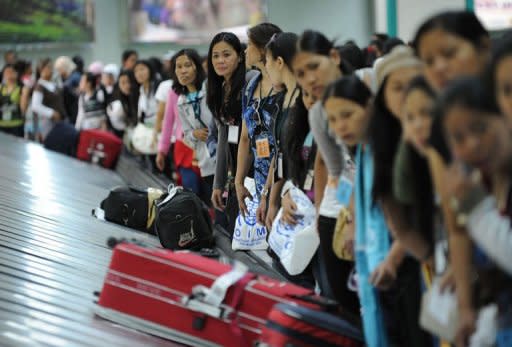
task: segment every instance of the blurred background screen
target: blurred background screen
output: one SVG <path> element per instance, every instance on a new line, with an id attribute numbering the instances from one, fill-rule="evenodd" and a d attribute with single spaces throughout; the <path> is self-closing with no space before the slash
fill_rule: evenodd
<path id="1" fill-rule="evenodd" d="M 267 14 L 266 0 L 130 0 L 130 18 L 129 22 L 132 42 L 171 42 L 191 44 L 207 43 L 215 33 L 222 31 L 231 31 L 238 35 L 241 39 L 245 39 L 247 28 L 266 20 Z"/>
<path id="2" fill-rule="evenodd" d="M 488 30 L 496 31 L 508 29 L 512 27 L 512 0 L 474 0 L 474 9 L 477 16 Z"/>
<path id="3" fill-rule="evenodd" d="M 94 42 L 94 0 L 0 0 L 0 44 L 12 44 L 35 43 L 43 42 L 48 43 L 62 42 L 66 43 L 77 42 Z"/>

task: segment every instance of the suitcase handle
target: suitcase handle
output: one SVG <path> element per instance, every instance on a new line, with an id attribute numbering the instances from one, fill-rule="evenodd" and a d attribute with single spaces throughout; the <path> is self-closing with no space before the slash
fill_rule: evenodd
<path id="1" fill-rule="evenodd" d="M 333 311 L 337 311 L 340 306 L 339 302 L 335 300 L 311 294 L 301 295 L 291 294 L 293 295 L 289 295 L 291 298 L 299 300 L 305 302 L 313 304 L 319 306 L 326 311 L 332 312 Z"/>

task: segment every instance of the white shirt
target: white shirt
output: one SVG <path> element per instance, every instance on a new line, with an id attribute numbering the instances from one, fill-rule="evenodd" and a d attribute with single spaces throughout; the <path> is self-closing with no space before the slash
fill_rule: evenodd
<path id="1" fill-rule="evenodd" d="M 161 102 L 166 103 L 168 95 L 173 84 L 173 80 L 165 80 L 160 83 L 155 93 L 155 97 L 158 102 Z"/>
<path id="2" fill-rule="evenodd" d="M 140 93 L 138 101 L 138 120 L 140 121 L 142 120 L 142 116 L 144 113 L 144 124 L 151 127 L 155 125 L 156 121 L 156 115 L 158 108 L 158 102 L 155 96 L 151 91 L 147 94 L 145 93 L 144 86 L 140 85 Z"/>
<path id="3" fill-rule="evenodd" d="M 43 94 L 41 91 L 35 90 L 33 94 L 31 104 L 33 112 L 38 114 L 41 117 L 47 118 L 51 118 L 54 112 L 52 108 L 43 105 Z M 55 92 L 57 88 L 55 84 L 52 82 L 40 79 L 38 83 L 51 92 Z"/>
<path id="4" fill-rule="evenodd" d="M 109 104 L 106 110 L 108 116 L 112 125 L 115 130 L 122 131 L 126 129 L 126 115 L 121 100 L 115 100 Z"/>
<path id="5" fill-rule="evenodd" d="M 94 95 L 84 95 L 79 97 L 77 118 L 76 120 L 75 127 L 78 130 L 97 129 L 101 128 L 102 122 L 106 117 L 102 111 L 102 115 L 94 116 L 89 115 L 91 114 L 86 114 L 84 107 L 84 101 L 88 101 Z M 104 93 L 100 88 L 96 93 L 97 100 L 100 102 L 105 102 L 105 97 Z M 99 112 L 95 112 L 96 115 Z"/>

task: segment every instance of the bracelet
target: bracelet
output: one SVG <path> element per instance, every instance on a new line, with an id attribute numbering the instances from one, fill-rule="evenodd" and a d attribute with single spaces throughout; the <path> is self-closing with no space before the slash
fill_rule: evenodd
<path id="1" fill-rule="evenodd" d="M 265 187 L 262 191 L 260 195 L 262 196 L 260 197 L 267 197 L 269 192 L 269 189 Z"/>

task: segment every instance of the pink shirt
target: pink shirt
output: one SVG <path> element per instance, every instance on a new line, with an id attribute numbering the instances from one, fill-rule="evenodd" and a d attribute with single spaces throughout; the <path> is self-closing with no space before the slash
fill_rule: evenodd
<path id="1" fill-rule="evenodd" d="M 182 125 L 178 113 L 177 101 L 179 96 L 171 89 L 168 95 L 167 99 L 165 112 L 162 127 L 161 137 L 159 142 L 158 151 L 167 155 L 171 144 L 171 140 L 174 136 L 177 142 L 183 139 L 183 134 Z"/>

